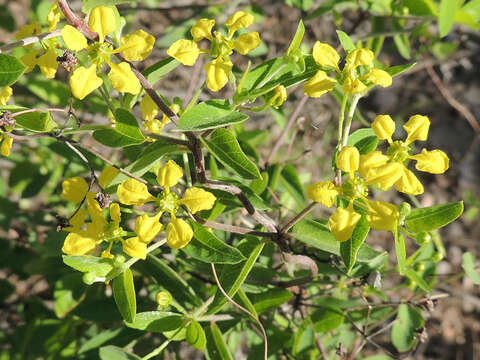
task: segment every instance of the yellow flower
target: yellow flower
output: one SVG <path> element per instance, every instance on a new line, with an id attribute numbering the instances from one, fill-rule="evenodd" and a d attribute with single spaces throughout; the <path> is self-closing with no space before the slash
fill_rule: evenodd
<path id="1" fill-rule="evenodd" d="M 392 78 L 390 74 L 383 70 L 375 68 L 372 68 L 370 72 L 363 78 L 362 79 L 370 82 L 376 85 L 379 85 L 383 87 L 389 87 L 392 83 Z"/>
<path id="2" fill-rule="evenodd" d="M 82 66 L 77 68 L 75 70 L 70 78 L 70 86 L 72 90 L 72 94 L 77 98 L 81 100 L 85 98 L 89 94 L 103 84 L 103 80 L 97 76 L 96 71 L 97 68 L 95 64 L 92 64 L 88 69 Z"/>
<path id="3" fill-rule="evenodd" d="M 110 67 L 111 69 L 108 75 L 108 77 L 112 83 L 113 86 L 117 91 L 129 93 L 133 95 L 138 94 L 141 90 L 141 85 L 138 79 L 135 75 L 131 69 L 130 65 L 125 62 L 122 62 L 119 64 L 110 63 Z"/>
<path id="4" fill-rule="evenodd" d="M 9 86 L 5 86 L 7 87 L 0 88 L 0 105 L 6 105 L 6 104 L 10 98 L 12 96 L 13 92 L 12 88 Z"/>
<path id="5" fill-rule="evenodd" d="M 41 25 L 37 23 L 32 23 L 30 24 L 24 25 L 18 32 L 15 36 L 16 40 L 20 40 L 26 37 L 33 36 L 41 34 Z"/>
<path id="6" fill-rule="evenodd" d="M 109 185 L 118 174 L 119 170 L 113 166 L 106 166 L 102 171 L 99 177 L 98 178 L 98 182 L 101 188 L 104 189 Z"/>
<path id="7" fill-rule="evenodd" d="M 149 121 L 153 120 L 157 115 L 159 111 L 158 107 L 148 94 L 146 94 L 140 103 L 140 108 L 143 120 Z"/>
<path id="8" fill-rule="evenodd" d="M 70 25 L 65 25 L 61 31 L 61 35 L 63 40 L 68 48 L 73 51 L 79 51 L 86 48 L 88 45 L 86 37 L 74 27 Z"/>
<path id="9" fill-rule="evenodd" d="M 168 48 L 167 53 L 170 56 L 174 58 L 183 64 L 189 66 L 193 66 L 197 60 L 200 53 L 200 50 L 196 42 L 191 40 L 180 39 L 176 41 Z"/>
<path id="10" fill-rule="evenodd" d="M 157 180 L 160 185 L 164 187 L 166 192 L 170 192 L 170 187 L 175 186 L 178 182 L 183 176 L 183 171 L 181 167 L 172 160 L 169 160 L 165 165 L 158 170 L 157 176 Z"/>
<path id="11" fill-rule="evenodd" d="M 279 107 L 286 101 L 287 97 L 287 91 L 284 85 L 278 85 L 272 92 L 268 94 L 267 99 L 267 103 L 271 106 L 275 108 Z"/>
<path id="12" fill-rule="evenodd" d="M 143 60 L 149 56 L 153 48 L 155 42 L 155 38 L 150 34 L 142 30 L 138 30 L 121 38 L 121 46 L 112 52 L 115 53 L 121 52 L 125 59 L 129 61 L 139 61 Z"/>
<path id="13" fill-rule="evenodd" d="M 139 240 L 147 244 L 151 242 L 163 229 L 163 225 L 158 222 L 162 214 L 160 213 L 153 217 L 150 217 L 146 214 L 141 215 L 136 219 L 135 228 L 135 232 L 138 236 Z"/>
<path id="14" fill-rule="evenodd" d="M 254 19 L 252 14 L 247 13 L 242 11 L 238 11 L 228 18 L 225 24 L 229 30 L 229 32 L 228 37 L 231 39 L 236 31 L 241 28 L 246 28 L 252 25 Z"/>
<path id="15" fill-rule="evenodd" d="M 398 225 L 399 213 L 398 209 L 395 205 L 382 201 L 373 201 L 367 200 L 368 211 L 367 214 L 367 220 L 373 229 L 381 230 L 394 231 Z"/>
<path id="16" fill-rule="evenodd" d="M 5 134 L 2 134 L 1 144 L 0 149 L 0 154 L 5 157 L 7 157 L 10 155 L 10 151 L 13 143 L 13 138 Z"/>
<path id="17" fill-rule="evenodd" d="M 362 177 L 366 179 L 368 172 L 370 169 L 387 163 L 389 159 L 386 155 L 382 154 L 381 151 L 376 150 L 366 154 L 360 156 L 359 166 L 358 171 Z"/>
<path id="18" fill-rule="evenodd" d="M 47 22 L 49 26 L 48 31 L 53 31 L 56 27 L 58 23 L 60 20 L 62 13 L 58 7 L 58 3 L 59 2 L 55 1 L 50 8 L 48 13 L 47 16 Z"/>
<path id="19" fill-rule="evenodd" d="M 77 232 L 73 232 L 69 233 L 64 241 L 64 244 L 62 248 L 63 253 L 70 255 L 86 255 L 94 251 L 96 247 L 96 239 L 91 237 L 88 231 L 84 230 L 80 230 Z"/>
<path id="20" fill-rule="evenodd" d="M 141 206 L 145 203 L 156 199 L 149 193 L 146 185 L 132 178 L 126 180 L 119 185 L 117 189 L 117 195 L 121 203 L 126 205 L 130 205 Z"/>
<path id="21" fill-rule="evenodd" d="M 85 197 L 88 191 L 88 184 L 83 178 L 79 177 L 73 177 L 62 182 L 62 190 L 61 197 L 68 201 L 76 203 L 81 202 Z"/>
<path id="22" fill-rule="evenodd" d="M 258 32 L 250 32 L 252 33 L 248 33 L 240 35 L 234 42 L 234 47 L 240 54 L 245 55 L 251 51 L 259 46 L 261 42 L 260 37 Z"/>
<path id="23" fill-rule="evenodd" d="M 194 41 L 197 42 L 205 38 L 210 39 L 208 40 L 213 40 L 213 39 L 211 32 L 216 20 L 214 20 L 209 19 L 203 18 L 199 20 L 198 20 L 196 24 L 191 28 L 190 32 L 192 36 Z"/>
<path id="24" fill-rule="evenodd" d="M 343 147 L 336 160 L 336 164 L 339 169 L 350 174 L 350 178 L 354 178 L 354 172 L 358 170 L 359 166 L 359 162 L 360 156 L 359 152 L 357 148 L 352 146 Z"/>
<path id="25" fill-rule="evenodd" d="M 233 66 L 232 61 L 224 61 L 220 56 L 203 67 L 207 73 L 207 77 L 206 84 L 209 89 L 215 92 L 221 89 L 227 84 L 229 75 Z"/>
<path id="26" fill-rule="evenodd" d="M 58 56 L 56 52 L 53 48 L 49 48 L 44 55 L 40 56 L 37 63 L 42 73 L 47 79 L 51 79 L 54 78 L 58 67 L 57 56 Z"/>
<path id="27" fill-rule="evenodd" d="M 170 223 L 168 224 L 166 232 L 167 243 L 171 248 L 178 249 L 185 247 L 189 243 L 193 236 L 193 231 L 188 223 L 180 219 L 173 217 Z"/>
<path id="28" fill-rule="evenodd" d="M 408 160 L 415 160 L 417 170 L 435 174 L 440 174 L 445 172 L 449 167 L 449 158 L 443 151 L 439 150 L 430 151 L 423 149 L 421 153 L 416 155 L 410 155 L 411 145 L 416 140 L 424 141 L 427 140 L 430 122 L 427 116 L 417 115 L 412 116 L 404 126 L 407 136 L 406 141 L 393 141 L 391 138 L 395 130 L 395 124 L 388 115 L 381 115 L 376 118 L 372 125 L 373 130 L 380 140 L 386 140 L 390 143 L 386 156 L 380 157 L 373 161 L 370 168 L 363 170 L 366 174 L 367 184 L 377 184 L 381 189 L 385 190 L 395 184 L 396 189 L 401 192 L 416 195 L 422 194 L 424 190 L 423 186 L 413 172 L 407 169 Z"/>
<path id="29" fill-rule="evenodd" d="M 374 58 L 374 54 L 371 50 L 363 48 L 357 48 L 352 51 L 347 55 L 345 67 L 349 72 L 354 70 L 359 66 L 368 66 L 372 64 Z"/>
<path id="30" fill-rule="evenodd" d="M 179 203 L 186 205 L 190 212 L 195 213 L 199 211 L 211 209 L 214 204 L 216 199 L 214 195 L 209 192 L 199 188 L 192 187 L 186 190 L 185 194 L 183 199 L 179 200 Z"/>
<path id="31" fill-rule="evenodd" d="M 307 194 L 308 198 L 325 206 L 329 208 L 333 206 L 336 196 L 340 194 L 339 189 L 330 181 L 324 181 L 312 185 L 307 188 Z"/>
<path id="32" fill-rule="evenodd" d="M 331 78 L 323 71 L 319 70 L 313 77 L 304 84 L 304 93 L 309 96 L 313 98 L 317 98 L 330 91 L 334 88 L 337 81 Z"/>
<path id="33" fill-rule="evenodd" d="M 351 77 L 347 77 L 344 82 L 343 88 L 346 93 L 353 94 L 357 94 L 366 92 L 368 89 L 366 85 L 358 79 L 355 79 Z"/>
<path id="34" fill-rule="evenodd" d="M 126 240 L 122 243 L 123 247 L 123 251 L 127 254 L 132 257 L 139 258 L 144 260 L 146 259 L 147 251 L 147 244 L 143 242 L 137 237 L 133 237 Z"/>
<path id="35" fill-rule="evenodd" d="M 95 32 L 99 34 L 99 42 L 102 43 L 105 37 L 116 29 L 116 23 L 115 14 L 114 10 L 110 7 L 102 6 L 97 6 L 90 12 L 88 24 L 90 29 Z"/>
<path id="36" fill-rule="evenodd" d="M 332 67 L 339 72 L 340 72 L 338 65 L 340 60 L 340 56 L 335 49 L 328 44 L 316 41 L 313 48 L 313 57 L 315 61 L 319 66 L 326 67 Z"/>
<path id="37" fill-rule="evenodd" d="M 353 208 L 353 202 L 350 202 L 349 206 L 345 209 L 341 208 L 337 208 L 334 213 L 330 216 L 328 224 L 331 231 L 337 241 L 342 242 L 346 241 L 350 239 L 357 224 L 361 217 L 361 215 L 355 212 Z"/>

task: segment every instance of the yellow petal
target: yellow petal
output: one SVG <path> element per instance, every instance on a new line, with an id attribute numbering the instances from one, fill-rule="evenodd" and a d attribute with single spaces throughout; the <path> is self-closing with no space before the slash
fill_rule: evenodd
<path id="1" fill-rule="evenodd" d="M 76 231 L 78 232 L 84 224 L 87 213 L 84 209 L 79 209 L 69 221 L 69 222 L 72 226 L 73 227 L 65 228 L 65 230 L 70 231 Z"/>
<path id="2" fill-rule="evenodd" d="M 258 32 L 252 32 L 244 34 L 243 34 L 238 37 L 234 42 L 234 47 L 237 51 L 243 55 L 247 54 L 247 53 L 256 48 L 261 44 L 260 36 L 259 36 Z"/>
<path id="3" fill-rule="evenodd" d="M 79 232 L 73 232 L 67 235 L 62 248 L 63 253 L 70 255 L 85 255 L 90 253 L 95 250 L 96 244 L 96 240 L 90 237 L 88 233 L 85 231 L 80 230 Z"/>
<path id="4" fill-rule="evenodd" d="M 140 241 L 147 244 L 151 242 L 163 229 L 163 225 L 159 223 L 159 218 L 160 220 L 161 213 L 160 213 L 153 217 L 150 217 L 146 214 L 140 215 L 142 216 L 137 217 L 135 224 L 135 231 Z"/>
<path id="5" fill-rule="evenodd" d="M 58 67 L 57 56 L 58 56 L 56 52 L 53 48 L 49 48 L 46 53 L 38 58 L 38 64 L 42 73 L 47 79 L 50 79 L 54 78 Z"/>
<path id="6" fill-rule="evenodd" d="M 49 26 L 48 31 L 54 31 L 60 19 L 62 12 L 59 10 L 57 1 L 55 1 L 50 8 L 48 13 L 47 16 L 47 22 Z"/>
<path id="7" fill-rule="evenodd" d="M 316 183 L 308 187 L 306 191 L 308 198 L 325 206 L 329 208 L 333 206 L 336 196 L 339 195 L 339 191 L 331 181 L 325 181 Z"/>
<path id="8" fill-rule="evenodd" d="M 233 66 L 232 61 L 223 61 L 220 57 L 203 66 L 207 73 L 207 77 L 206 81 L 207 87 L 211 90 L 215 92 L 220 90 L 227 84 L 229 75 Z"/>
<path id="9" fill-rule="evenodd" d="M 81 100 L 85 98 L 89 94 L 103 84 L 103 80 L 96 75 L 96 65 L 92 64 L 88 69 L 84 67 L 79 67 L 75 70 L 70 78 L 70 85 L 72 90 L 72 94 L 77 98 Z"/>
<path id="10" fill-rule="evenodd" d="M 90 217 L 92 218 L 92 222 L 88 223 L 87 224 L 87 232 L 89 237 L 95 240 L 96 244 L 100 244 L 103 240 L 103 236 L 105 228 L 107 224 L 107 222 L 105 218 L 98 214 L 92 215 L 92 213 L 90 213 Z"/>
<path id="11" fill-rule="evenodd" d="M 138 30 L 121 38 L 121 46 L 113 52 L 121 52 L 125 59 L 129 61 L 139 61 L 143 60 L 149 56 L 153 48 L 155 42 L 155 38 L 148 33 L 142 30 Z"/>
<path id="12" fill-rule="evenodd" d="M 88 184 L 83 178 L 79 177 L 74 177 L 63 181 L 62 186 L 62 192 L 61 197 L 66 200 L 72 202 L 81 202 L 85 197 L 87 193 L 88 189 Z"/>
<path id="13" fill-rule="evenodd" d="M 204 38 L 211 40 L 213 39 L 211 32 L 213 27 L 215 23 L 215 20 L 208 19 L 204 18 L 201 18 L 203 19 L 198 20 L 196 24 L 192 27 L 190 31 L 194 41 L 197 42 L 203 39 Z"/>
<path id="14" fill-rule="evenodd" d="M 99 202 L 96 199 L 96 193 L 92 191 L 88 191 L 86 195 L 86 202 L 88 211 L 92 220 L 103 224 L 106 224 L 104 219 L 102 215 L 103 210 L 100 206 Z M 102 229 L 97 230 L 101 232 Z"/>
<path id="15" fill-rule="evenodd" d="M 167 227 L 166 233 L 167 243 L 171 248 L 178 249 L 182 248 L 189 243 L 193 236 L 193 231 L 188 223 L 180 219 L 174 217 Z"/>
<path id="16" fill-rule="evenodd" d="M 410 117 L 406 124 L 403 126 L 408 135 L 406 140 L 407 144 L 409 144 L 417 140 L 424 141 L 427 139 L 430 125 L 430 119 L 426 116 L 419 115 L 415 115 Z"/>
<path id="17" fill-rule="evenodd" d="M 336 164 L 339 169 L 350 174 L 353 179 L 354 172 L 358 170 L 359 164 L 360 155 L 358 149 L 353 146 L 344 146 L 338 155 L 336 160 Z"/>
<path id="18" fill-rule="evenodd" d="M 130 178 L 121 183 L 118 187 L 117 191 L 117 195 L 119 200 L 122 204 L 129 205 L 142 206 L 146 202 L 155 200 L 155 198 L 149 193 L 146 185 L 133 178 Z"/>
<path id="19" fill-rule="evenodd" d="M 3 140 L 0 149 L 0 154 L 5 157 L 7 157 L 10 155 L 10 151 L 13 143 L 13 138 L 9 137 L 9 136 L 4 134 L 3 136 Z"/>
<path id="20" fill-rule="evenodd" d="M 395 130 L 395 123 L 389 115 L 378 115 L 375 119 L 371 126 L 377 137 L 381 140 L 390 140 Z"/>
<path id="21" fill-rule="evenodd" d="M 145 129 L 155 134 L 160 135 L 164 127 L 164 123 L 161 121 L 156 119 L 152 119 L 150 120 L 144 121 L 144 123 L 143 124 Z"/>
<path id="22" fill-rule="evenodd" d="M 7 86 L 0 89 L 0 105 L 6 105 L 6 104 L 10 98 L 13 93 L 13 91 L 11 87 L 9 86 Z"/>
<path id="23" fill-rule="evenodd" d="M 246 28 L 250 26 L 253 22 L 254 18 L 251 14 L 241 11 L 238 11 L 232 15 L 224 24 L 226 25 L 229 30 L 229 38 L 231 38 L 236 31 L 241 28 Z"/>
<path id="24" fill-rule="evenodd" d="M 329 227 L 336 240 L 341 242 L 346 241 L 350 239 L 355 228 L 357 224 L 361 217 L 361 215 L 357 213 L 353 210 L 353 203 L 350 203 L 347 209 L 341 208 L 337 208 L 334 213 L 330 216 L 329 221 Z"/>
<path id="25" fill-rule="evenodd" d="M 277 108 L 283 104 L 286 101 L 287 97 L 287 91 L 284 85 L 278 85 L 273 91 L 268 94 L 267 99 L 267 103 L 271 106 L 275 108 Z"/>
<path id="26" fill-rule="evenodd" d="M 158 183 L 165 188 L 168 189 L 173 186 L 175 186 L 183 175 L 183 170 L 174 160 L 170 160 L 158 170 L 157 179 Z"/>
<path id="27" fill-rule="evenodd" d="M 98 178 L 99 185 L 104 189 L 109 185 L 114 178 L 118 175 L 119 171 L 118 169 L 112 166 L 108 166 L 103 169 Z"/>
<path id="28" fill-rule="evenodd" d="M 401 192 L 413 195 L 421 195 L 424 191 L 424 187 L 418 179 L 415 174 L 403 166 L 402 167 L 402 175 L 395 184 L 396 189 Z"/>
<path id="29" fill-rule="evenodd" d="M 382 201 L 373 201 L 367 200 L 368 211 L 367 214 L 367 220 L 373 229 L 381 230 L 394 231 L 398 225 L 399 213 L 397 208 L 395 205 Z"/>
<path id="30" fill-rule="evenodd" d="M 144 260 L 146 259 L 147 251 L 147 245 L 143 242 L 140 241 L 138 237 L 133 237 L 128 239 L 123 242 L 123 251 L 130 256 L 135 258 L 139 258 Z"/>
<path id="31" fill-rule="evenodd" d="M 157 115 L 159 110 L 157 105 L 151 98 L 148 94 L 146 94 L 140 103 L 140 109 L 142 114 L 142 118 L 145 120 L 150 121 L 154 119 Z"/>
<path id="32" fill-rule="evenodd" d="M 331 78 L 323 71 L 319 70 L 313 77 L 304 84 L 304 93 L 309 96 L 313 98 L 317 98 L 326 93 L 332 90 L 337 82 L 335 79 Z"/>
<path id="33" fill-rule="evenodd" d="M 376 85 L 379 85 L 383 87 L 389 87 L 392 83 L 392 78 L 390 74 L 383 70 L 375 68 L 374 68 L 363 78 L 366 80 L 371 82 Z"/>
<path id="34" fill-rule="evenodd" d="M 350 77 L 347 77 L 344 82 L 343 87 L 344 91 L 350 94 L 354 94 L 363 93 L 367 91 L 369 89 L 358 79 L 354 79 Z"/>
<path id="35" fill-rule="evenodd" d="M 440 150 L 436 150 L 430 151 L 423 149 L 421 153 L 413 156 L 408 157 L 411 159 L 417 160 L 416 167 L 417 170 L 434 174 L 440 174 L 445 172 L 449 167 L 449 158 L 444 152 Z"/>
<path id="36" fill-rule="evenodd" d="M 79 51 L 86 48 L 88 45 L 86 37 L 79 31 L 71 25 L 66 25 L 61 29 L 61 34 L 67 48 L 73 51 Z"/>
<path id="37" fill-rule="evenodd" d="M 396 162 L 391 162 L 371 169 L 367 172 L 366 181 L 366 185 L 371 185 L 375 184 L 379 186 L 383 191 L 387 190 L 401 178 L 403 174 L 403 170 L 404 166 Z"/>
<path id="38" fill-rule="evenodd" d="M 359 48 L 352 51 L 347 55 L 345 68 L 348 72 L 352 70 L 359 66 L 366 66 L 372 63 L 374 58 L 374 54 L 371 50 L 363 48 Z"/>
<path id="39" fill-rule="evenodd" d="M 199 188 L 192 187 L 187 189 L 183 199 L 179 200 L 179 203 L 186 205 L 189 210 L 193 213 L 203 210 L 207 210 L 212 208 L 215 202 L 216 198 L 213 194 L 209 192 Z"/>
<path id="40" fill-rule="evenodd" d="M 316 41 L 313 48 L 313 57 L 315 61 L 319 66 L 326 67 L 332 67 L 339 71 L 338 65 L 340 60 L 340 56 L 336 50 L 331 46 L 329 44 L 323 43 Z"/>
<path id="41" fill-rule="evenodd" d="M 369 170 L 376 167 L 386 164 L 389 158 L 385 155 L 381 153 L 381 151 L 376 150 L 364 155 L 360 155 L 359 167 L 358 171 L 363 178 L 366 178 Z"/>
<path id="42" fill-rule="evenodd" d="M 184 65 L 191 66 L 195 64 L 200 53 L 200 50 L 196 42 L 191 40 L 180 39 L 176 41 L 168 48 L 167 53 L 170 56 L 181 62 Z"/>
<path id="43" fill-rule="evenodd" d="M 113 221 L 118 224 L 120 223 L 121 219 L 121 213 L 120 208 L 118 203 L 112 203 L 110 206 L 109 210 L 110 212 L 110 216 L 112 220 Z"/>
<path id="44" fill-rule="evenodd" d="M 128 93 L 135 95 L 139 93 L 141 89 L 141 85 L 138 79 L 135 75 L 131 69 L 130 65 L 125 62 L 121 62 L 119 65 L 112 63 L 110 64 L 111 68 L 108 77 L 112 83 L 113 87 L 118 91 Z"/>
<path id="45" fill-rule="evenodd" d="M 32 23 L 30 24 L 24 25 L 18 32 L 15 36 L 16 40 L 20 40 L 26 37 L 33 36 L 41 34 L 41 25 L 37 23 Z"/>
<path id="46" fill-rule="evenodd" d="M 88 25 L 91 30 L 99 34 L 99 41 L 101 44 L 104 40 L 105 36 L 112 32 L 116 29 L 116 25 L 115 12 L 111 7 L 101 6 L 96 7 L 90 12 Z"/>
<path id="47" fill-rule="evenodd" d="M 37 65 L 37 56 L 40 52 L 42 50 L 35 50 L 31 49 L 24 55 L 20 58 L 20 59 L 25 66 L 27 66 L 27 68 L 25 71 L 25 73 L 31 72 L 36 65 Z"/>

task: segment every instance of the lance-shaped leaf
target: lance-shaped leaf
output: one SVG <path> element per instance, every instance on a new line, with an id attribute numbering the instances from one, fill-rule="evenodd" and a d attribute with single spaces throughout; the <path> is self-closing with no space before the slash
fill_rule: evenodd
<path id="1" fill-rule="evenodd" d="M 129 322 L 133 322 L 135 318 L 136 312 L 136 298 L 133 277 L 131 270 L 127 268 L 123 273 L 118 276 L 114 278 L 112 286 L 114 298 L 117 305 L 117 307 L 125 321 Z"/>
<path id="2" fill-rule="evenodd" d="M 405 225 L 408 230 L 415 233 L 431 231 L 442 227 L 457 219 L 463 212 L 464 207 L 462 201 L 458 202 L 450 203 L 424 208 L 413 209 L 405 218 Z"/>
<path id="3" fill-rule="evenodd" d="M 177 313 L 169 312 L 152 311 L 146 312 L 138 313 L 135 317 L 134 321 L 125 323 L 128 327 L 140 330 L 143 330 L 151 332 L 161 332 L 172 331 L 177 329 L 183 325 L 184 321 L 183 315 Z"/>
<path id="4" fill-rule="evenodd" d="M 368 222 L 365 216 L 363 216 L 357 224 L 354 230 L 351 238 L 347 241 L 340 243 L 340 253 L 343 260 L 347 268 L 347 274 L 351 271 L 356 262 L 358 251 L 364 242 L 367 235 L 370 229 Z"/>
<path id="5" fill-rule="evenodd" d="M 26 68 L 26 66 L 16 58 L 16 57 L 4 54 L 0 54 L 0 88 L 2 88 L 11 85 L 16 82 L 18 78 L 22 75 Z"/>
<path id="6" fill-rule="evenodd" d="M 96 130 L 93 134 L 94 139 L 103 144 L 110 147 L 122 147 L 144 143 L 145 139 L 139 128 L 136 118 L 128 111 L 119 107 L 115 113 L 115 117 L 116 121 L 115 126 L 109 129 L 100 130 Z"/>

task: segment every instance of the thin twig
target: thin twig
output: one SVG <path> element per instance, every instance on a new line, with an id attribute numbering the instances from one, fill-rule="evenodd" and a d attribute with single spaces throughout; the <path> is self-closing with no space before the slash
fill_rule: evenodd
<path id="1" fill-rule="evenodd" d="M 4 46 L 0 47 L 0 53 L 3 53 L 18 47 L 30 45 L 41 41 L 60 36 L 61 32 L 60 30 L 55 30 L 53 31 L 48 33 L 40 34 L 41 35 L 27 37 L 17 42 L 4 45 Z"/>
<path id="2" fill-rule="evenodd" d="M 312 202 L 304 209 L 287 223 L 287 224 L 284 225 L 280 231 L 281 234 L 284 234 L 292 227 L 298 222 L 316 206 L 317 204 L 316 202 Z"/>

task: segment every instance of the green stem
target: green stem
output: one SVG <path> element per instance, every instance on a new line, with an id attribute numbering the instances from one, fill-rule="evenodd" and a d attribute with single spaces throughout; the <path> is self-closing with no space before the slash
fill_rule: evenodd
<path id="1" fill-rule="evenodd" d="M 147 248 L 147 254 L 158 248 L 166 243 L 166 239 L 159 241 L 152 245 Z M 141 260 L 138 258 L 132 258 L 125 263 L 125 268 L 129 268 L 130 267 L 139 260 Z"/>
<path id="2" fill-rule="evenodd" d="M 348 99 L 348 93 L 344 93 L 344 95 L 342 99 L 340 113 L 339 112 L 338 129 L 338 136 L 337 147 L 340 147 L 341 141 L 342 140 L 343 124 L 345 116 L 345 112 Z"/>
<path id="3" fill-rule="evenodd" d="M 359 94 L 355 94 L 352 99 L 347 116 L 346 123 L 343 134 L 342 144 L 340 149 L 346 146 L 349 134 L 352 121 L 355 110 L 357 106 L 358 102 L 361 97 L 361 95 Z"/>
<path id="4" fill-rule="evenodd" d="M 171 337 L 171 338 L 164 341 L 160 346 L 150 353 L 141 358 L 141 360 L 146 360 L 154 357 L 160 354 L 168 345 L 172 340 L 170 339 L 172 339 L 188 324 L 185 324 L 179 328 Z"/>

